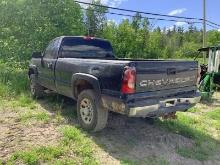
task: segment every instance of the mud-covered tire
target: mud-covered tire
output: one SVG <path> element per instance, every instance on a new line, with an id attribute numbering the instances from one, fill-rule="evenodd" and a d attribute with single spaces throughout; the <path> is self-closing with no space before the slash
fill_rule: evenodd
<path id="1" fill-rule="evenodd" d="M 77 115 L 80 126 L 87 131 L 89 131 L 96 132 L 101 130 L 104 129 L 107 123 L 108 117 L 108 110 L 104 109 L 100 104 L 100 99 L 97 95 L 93 90 L 84 90 L 79 94 L 77 102 Z"/>
<path id="2" fill-rule="evenodd" d="M 30 88 L 32 97 L 38 99 L 38 98 L 42 98 L 43 97 L 45 93 L 44 92 L 44 88 L 36 82 L 36 78 L 35 74 L 31 74 L 30 77 Z"/>

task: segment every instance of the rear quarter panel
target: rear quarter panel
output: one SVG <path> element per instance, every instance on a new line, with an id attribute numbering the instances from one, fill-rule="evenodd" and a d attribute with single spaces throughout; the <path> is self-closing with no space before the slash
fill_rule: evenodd
<path id="1" fill-rule="evenodd" d="M 102 93 L 109 92 L 107 93 L 112 92 L 112 93 L 117 92 L 115 93 L 120 92 L 121 84 L 122 72 L 123 74 L 124 66 L 129 62 L 125 62 L 121 63 L 117 61 L 111 60 L 103 60 L 89 59 L 67 58 L 59 58 L 57 62 L 55 70 L 56 80 L 56 86 L 58 93 L 60 93 L 68 96 L 72 96 L 73 92 L 73 89 L 71 89 L 72 81 L 72 75 L 76 74 L 77 73 L 81 73 L 88 74 L 94 76 L 98 79 L 100 87 Z"/>

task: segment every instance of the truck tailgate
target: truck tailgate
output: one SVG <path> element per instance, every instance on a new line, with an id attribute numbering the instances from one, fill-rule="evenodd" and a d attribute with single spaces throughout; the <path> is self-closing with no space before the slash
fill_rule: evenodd
<path id="1" fill-rule="evenodd" d="M 198 63 L 194 61 L 137 61 L 135 62 L 136 72 L 136 92 L 140 92 L 155 91 L 162 90 L 179 88 L 191 86 L 196 86 L 197 80 Z"/>

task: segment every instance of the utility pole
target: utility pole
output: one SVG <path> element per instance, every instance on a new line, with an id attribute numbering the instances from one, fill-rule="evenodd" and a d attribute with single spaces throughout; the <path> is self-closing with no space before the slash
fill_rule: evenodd
<path id="1" fill-rule="evenodd" d="M 206 47 L 206 0 L 203 0 L 203 48 Z M 203 58 L 205 64 L 206 58 L 206 53 L 203 53 Z"/>

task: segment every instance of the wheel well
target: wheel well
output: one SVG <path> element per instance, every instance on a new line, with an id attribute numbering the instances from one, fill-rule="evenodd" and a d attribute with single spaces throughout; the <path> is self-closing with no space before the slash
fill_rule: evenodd
<path id="1" fill-rule="evenodd" d="M 87 81 L 82 79 L 78 80 L 77 80 L 74 86 L 76 86 L 73 88 L 75 88 L 74 92 L 74 96 L 77 98 L 80 93 L 84 90 L 89 89 L 94 89 L 93 85 Z"/>

